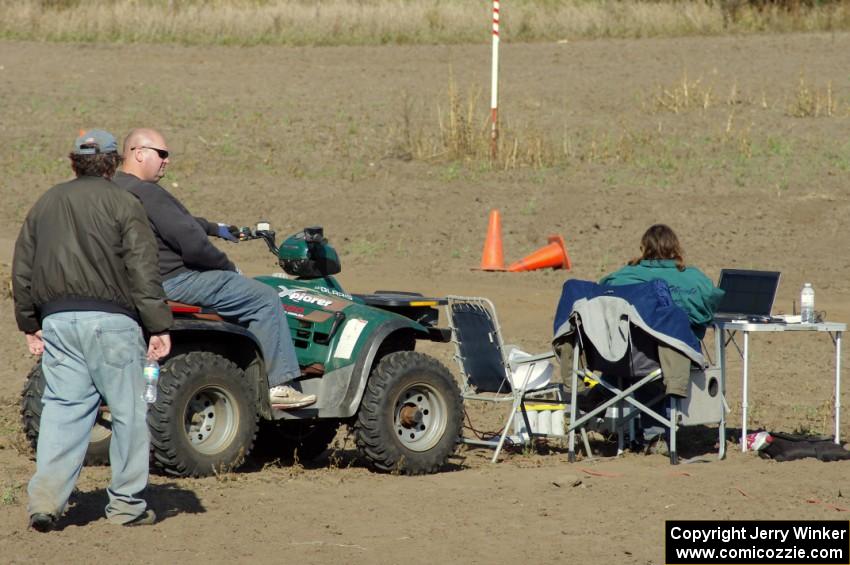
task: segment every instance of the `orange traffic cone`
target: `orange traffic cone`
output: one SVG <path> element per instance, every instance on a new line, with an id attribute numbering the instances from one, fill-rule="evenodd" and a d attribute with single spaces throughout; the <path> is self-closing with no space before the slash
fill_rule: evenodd
<path id="1" fill-rule="evenodd" d="M 572 265 L 562 236 L 558 235 L 553 235 L 548 238 L 549 244 L 539 249 L 522 259 L 512 264 L 508 268 L 509 272 L 527 271 L 546 268 L 561 269 L 565 269 L 570 270 Z"/>
<path id="2" fill-rule="evenodd" d="M 487 233 L 482 256 L 480 269 L 487 271 L 505 271 L 503 252 L 503 248 L 501 232 L 501 219 L 499 210 L 495 209 L 490 211 Z"/>

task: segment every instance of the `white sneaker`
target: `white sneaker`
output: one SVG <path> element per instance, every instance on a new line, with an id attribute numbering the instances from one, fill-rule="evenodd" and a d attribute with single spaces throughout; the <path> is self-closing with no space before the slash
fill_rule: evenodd
<path id="1" fill-rule="evenodd" d="M 312 404 L 316 402 L 316 395 L 311 394 L 307 395 L 287 385 L 279 385 L 269 389 L 269 395 L 271 404 L 274 408 L 287 410 L 288 409 L 301 408 Z"/>

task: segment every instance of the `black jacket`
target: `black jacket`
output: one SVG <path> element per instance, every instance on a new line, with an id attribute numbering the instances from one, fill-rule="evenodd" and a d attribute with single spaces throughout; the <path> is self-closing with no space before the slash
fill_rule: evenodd
<path id="1" fill-rule="evenodd" d="M 64 311 L 101 311 L 126 314 L 140 321 L 149 333 L 161 333 L 171 327 L 172 315 L 166 303 L 157 268 L 156 244 L 143 210 L 137 200 L 108 180 L 100 177 L 81 177 L 52 188 L 42 195 L 28 214 L 16 242 L 13 263 L 13 292 L 18 329 L 31 334 L 40 329 L 42 319 L 52 313 Z"/>
<path id="2" fill-rule="evenodd" d="M 158 244 L 160 274 L 164 280 L 186 271 L 224 270 L 235 271 L 235 266 L 224 253 L 215 247 L 208 239 L 207 235 L 218 235 L 218 225 L 203 218 L 192 216 L 179 200 L 156 183 L 143 181 L 133 175 L 118 171 L 113 179 L 114 182 L 134 195 L 140 200 L 146 212 Z"/>

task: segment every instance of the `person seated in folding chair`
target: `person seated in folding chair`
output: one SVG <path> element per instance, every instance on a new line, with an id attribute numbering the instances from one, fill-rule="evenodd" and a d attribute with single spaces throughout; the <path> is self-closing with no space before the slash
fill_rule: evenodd
<path id="1" fill-rule="evenodd" d="M 683 249 L 675 232 L 666 224 L 655 224 L 646 230 L 641 239 L 639 256 L 632 259 L 622 268 L 605 276 L 598 283 L 602 285 L 619 286 L 661 280 L 667 282 L 673 302 L 686 312 L 693 332 L 698 339 L 702 339 L 724 294 L 722 290 L 718 289 L 707 276 L 694 266 L 686 266 Z M 690 372 L 691 360 L 673 349 L 661 345 L 659 352 L 667 393 L 678 396 L 686 396 Z M 654 426 L 644 428 L 644 439 L 648 441 L 661 430 Z"/>
<path id="2" fill-rule="evenodd" d="M 617 453 L 623 452 L 625 437 L 639 443 L 651 438 L 641 437 L 638 417 L 648 425 L 657 422 L 667 444 L 671 464 L 677 464 L 676 429 L 680 426 L 718 423 L 718 457 L 723 458 L 725 430 L 723 414 L 722 381 L 705 373 L 705 359 L 686 312 L 673 301 L 667 282 L 661 279 L 640 283 L 617 286 L 600 285 L 590 281 L 572 279 L 565 281 L 555 314 L 552 345 L 560 358 L 565 384 L 569 379 L 570 403 L 576 410 L 571 411 L 568 432 L 568 461 L 575 461 L 575 432 L 599 426 L 617 434 Z M 670 367 L 671 362 L 683 372 L 674 379 L 669 379 L 676 369 Z M 579 378 L 587 385 L 585 396 Z M 692 373 L 691 365 L 699 369 Z M 591 455 L 586 444 L 585 451 Z"/>

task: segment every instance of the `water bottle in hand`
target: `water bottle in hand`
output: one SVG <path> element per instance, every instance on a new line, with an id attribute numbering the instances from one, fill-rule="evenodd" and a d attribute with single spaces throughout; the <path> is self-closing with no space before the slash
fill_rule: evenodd
<path id="1" fill-rule="evenodd" d="M 145 381 L 144 391 L 142 397 L 145 402 L 152 405 L 156 400 L 157 396 L 158 384 L 160 369 L 158 362 L 155 360 L 150 360 L 145 363 L 143 374 Z"/>
<path id="2" fill-rule="evenodd" d="M 814 291 L 811 283 L 805 283 L 801 292 L 801 323 L 811 324 L 815 322 L 814 305 Z"/>

